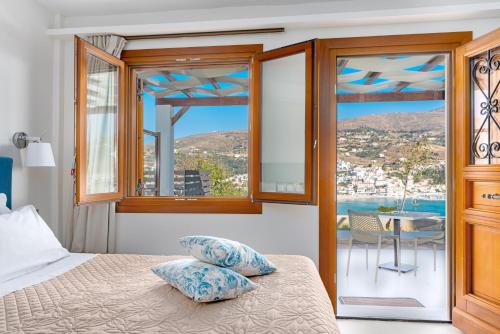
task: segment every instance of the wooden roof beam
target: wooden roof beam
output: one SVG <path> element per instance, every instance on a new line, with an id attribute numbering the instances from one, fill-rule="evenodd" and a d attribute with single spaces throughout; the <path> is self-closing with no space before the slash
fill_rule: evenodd
<path id="1" fill-rule="evenodd" d="M 226 97 L 202 97 L 180 98 L 156 98 L 156 105 L 186 106 L 218 106 L 241 105 L 248 105 L 248 96 L 228 96 Z"/>
<path id="2" fill-rule="evenodd" d="M 380 102 L 403 101 L 409 101 L 432 100 L 445 100 L 445 91 L 422 91 L 418 92 L 398 92 L 376 93 L 352 94 L 337 94 L 337 102 L 340 103 L 365 102 Z"/>
<path id="3" fill-rule="evenodd" d="M 337 75 L 340 75 L 346 66 L 348 62 L 348 59 L 340 59 L 342 60 L 338 60 L 337 65 Z"/>
<path id="4" fill-rule="evenodd" d="M 410 84 L 409 82 L 405 82 L 401 81 L 402 82 L 399 82 L 396 86 L 394 90 L 394 92 L 401 92 L 402 90 L 403 89 L 409 86 Z"/>
<path id="5" fill-rule="evenodd" d="M 364 78 L 364 79 L 368 79 L 364 82 L 364 85 L 371 85 L 381 74 L 381 72 L 368 72 Z"/>
<path id="6" fill-rule="evenodd" d="M 221 88 L 219 84 L 216 79 L 210 78 L 209 79 L 209 80 L 211 84 L 216 90 Z"/>
<path id="7" fill-rule="evenodd" d="M 429 71 L 444 61 L 444 55 L 437 55 L 433 57 L 420 69 L 421 72 L 425 72 Z"/>

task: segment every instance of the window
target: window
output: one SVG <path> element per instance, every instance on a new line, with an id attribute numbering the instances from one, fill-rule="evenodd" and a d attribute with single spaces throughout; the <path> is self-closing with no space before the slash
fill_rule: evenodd
<path id="1" fill-rule="evenodd" d="M 107 164 L 102 177 L 94 170 L 88 177 L 101 186 L 124 184 L 122 192 L 107 191 L 113 194 L 112 200 L 121 199 L 116 210 L 123 212 L 257 213 L 261 213 L 261 201 L 312 204 L 313 112 L 312 108 L 313 90 L 313 42 L 307 42 L 262 53 L 262 45 L 252 45 L 123 51 L 121 60 L 111 57 L 116 61 L 108 66 L 107 91 L 108 113 L 96 119 L 96 128 L 109 130 L 109 136 L 100 137 L 100 141 L 83 143 L 83 137 L 79 138 L 77 147 L 80 154 L 84 153 L 86 145 L 107 150 L 107 160 L 99 159 Z M 94 79 L 82 75 L 83 64 L 78 63 L 78 82 L 90 86 Z M 114 68 L 123 68 L 115 64 L 123 64 L 125 72 L 111 79 Z M 122 135 L 126 144 L 126 155 L 118 150 Z M 89 132 L 91 123 L 80 123 L 80 131 Z M 85 171 L 83 156 L 77 163 L 77 171 Z M 122 111 L 124 103 L 116 103 L 124 98 L 127 107 Z M 121 87 L 118 78 L 124 78 L 125 82 Z M 123 171 L 118 167 L 123 163 Z"/>
<path id="2" fill-rule="evenodd" d="M 313 158 L 313 81 L 313 42 L 306 42 L 270 51 L 257 55 L 254 69 L 256 81 L 260 84 L 256 94 L 254 110 L 256 122 L 255 128 L 256 134 L 255 168 L 257 176 L 254 180 L 255 198 L 262 200 L 309 203 L 313 202 L 312 180 Z"/>
<path id="3" fill-rule="evenodd" d="M 243 64 L 231 66 L 166 68 L 138 70 L 134 74 L 138 79 L 139 90 L 138 103 L 143 105 L 137 109 L 137 118 L 142 127 L 142 136 L 137 141 L 144 143 L 138 155 L 139 164 L 136 196 L 213 197 L 248 197 L 248 130 L 249 126 L 248 107 L 248 66 Z"/>
<path id="4" fill-rule="evenodd" d="M 76 199 L 77 203 L 82 203 L 120 199 L 123 194 L 123 133 L 117 130 L 123 127 L 123 95 L 124 63 L 116 58 L 80 39 L 77 39 L 77 80 L 76 127 L 76 165 Z"/>

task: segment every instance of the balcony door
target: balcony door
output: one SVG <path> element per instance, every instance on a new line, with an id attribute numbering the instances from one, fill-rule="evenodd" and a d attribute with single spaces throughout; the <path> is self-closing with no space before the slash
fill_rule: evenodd
<path id="1" fill-rule="evenodd" d="M 453 198 L 452 112 L 453 62 L 456 48 L 470 40 L 471 33 L 452 33 L 333 39 L 320 41 L 319 132 L 320 272 L 336 310 L 337 316 L 416 320 L 447 321 L 451 320 L 452 234 L 454 225 L 452 204 Z"/>

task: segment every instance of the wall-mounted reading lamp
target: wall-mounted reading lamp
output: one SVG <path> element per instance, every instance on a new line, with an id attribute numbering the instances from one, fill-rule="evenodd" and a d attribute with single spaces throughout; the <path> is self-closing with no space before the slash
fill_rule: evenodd
<path id="1" fill-rule="evenodd" d="M 50 143 L 42 143 L 40 137 L 29 137 L 26 133 L 22 132 L 17 132 L 12 136 L 12 141 L 17 148 L 22 149 L 27 148 L 25 163 L 25 166 L 30 167 L 51 167 L 55 166 L 55 162 L 52 150 Z"/>

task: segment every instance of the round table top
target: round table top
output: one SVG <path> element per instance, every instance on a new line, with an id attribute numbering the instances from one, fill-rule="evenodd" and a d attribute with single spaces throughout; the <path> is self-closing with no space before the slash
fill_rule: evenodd
<path id="1" fill-rule="evenodd" d="M 388 218 L 406 220 L 414 220 L 426 218 L 437 217 L 442 217 L 441 215 L 437 213 L 427 212 L 416 212 L 409 211 L 405 212 L 401 212 L 383 213 L 379 214 L 379 217 L 384 218 Z"/>

